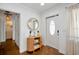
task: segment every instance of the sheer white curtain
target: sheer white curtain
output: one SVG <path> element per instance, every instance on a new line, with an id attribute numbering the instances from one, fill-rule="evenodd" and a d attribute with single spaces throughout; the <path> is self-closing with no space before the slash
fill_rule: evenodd
<path id="1" fill-rule="evenodd" d="M 71 6 L 73 7 L 70 7 L 66 10 L 68 10 L 68 24 L 67 31 L 68 29 L 67 38 L 68 36 L 67 41 L 67 54 L 71 54 L 75 55 L 79 54 L 79 8 L 75 7 Z"/>

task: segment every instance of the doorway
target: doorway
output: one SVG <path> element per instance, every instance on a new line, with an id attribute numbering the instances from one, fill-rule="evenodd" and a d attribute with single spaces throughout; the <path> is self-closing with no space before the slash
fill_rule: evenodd
<path id="1" fill-rule="evenodd" d="M 12 40 L 13 39 L 12 35 L 13 37 L 13 24 L 12 17 L 12 13 L 11 15 L 9 11 L 5 11 L 6 19 L 6 26 L 5 24 L 6 28 L 6 40 L 9 40 L 7 39 Z"/>
<path id="2" fill-rule="evenodd" d="M 20 23 L 19 24 L 20 20 L 20 14 L 18 13 L 12 12 L 10 11 L 0 10 L 0 16 L 1 20 L 0 18 L 1 22 L 1 27 L 0 25 L 1 31 L 0 29 L 1 34 L 0 32 L 1 37 L 0 42 L 5 42 L 6 44 L 5 43 L 5 48 L 6 54 L 10 54 L 9 53 L 13 51 L 18 51 L 19 54 L 19 43 L 20 29 L 20 25 L 19 27 Z M 12 54 L 13 53 L 11 53 L 11 54 Z"/>
<path id="3" fill-rule="evenodd" d="M 54 16 L 52 17 L 48 17 L 46 20 L 46 39 L 47 37 L 46 41 L 47 45 L 54 48 L 58 49 L 59 45 L 58 47 L 59 43 L 59 35 L 58 24 L 59 26 L 57 19 L 58 21 L 58 16 Z"/>

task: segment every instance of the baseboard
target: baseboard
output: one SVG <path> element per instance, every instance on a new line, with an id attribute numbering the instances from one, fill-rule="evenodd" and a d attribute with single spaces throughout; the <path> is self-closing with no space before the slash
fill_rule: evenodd
<path id="1" fill-rule="evenodd" d="M 23 53 L 27 51 L 28 50 L 21 50 L 20 48 L 20 53 Z"/>
<path id="2" fill-rule="evenodd" d="M 19 49 L 19 47 L 16 43 L 15 41 L 15 46 Z M 12 40 L 14 41 L 16 40 Z"/>
<path id="3" fill-rule="evenodd" d="M 1 43 L 0 41 L 0 44 L 6 43 L 4 42 L 6 41 L 2 41 Z"/>
<path id="4" fill-rule="evenodd" d="M 65 51 L 59 49 L 59 52 L 64 54 L 65 55 L 66 54 Z"/>

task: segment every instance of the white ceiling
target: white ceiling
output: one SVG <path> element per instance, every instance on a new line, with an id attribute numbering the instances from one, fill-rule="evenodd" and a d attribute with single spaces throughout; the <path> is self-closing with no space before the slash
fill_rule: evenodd
<path id="1" fill-rule="evenodd" d="M 54 6 L 55 5 L 57 4 L 55 3 L 45 3 L 44 7 L 43 5 L 42 7 L 40 3 L 23 3 L 24 6 L 27 6 L 37 11 L 37 12 L 41 12 L 46 10 Z"/>

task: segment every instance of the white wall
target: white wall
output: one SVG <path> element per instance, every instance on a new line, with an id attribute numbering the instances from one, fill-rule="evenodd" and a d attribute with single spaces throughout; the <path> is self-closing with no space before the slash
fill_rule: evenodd
<path id="1" fill-rule="evenodd" d="M 20 44 L 20 39 L 19 41 L 20 37 L 20 29 L 19 31 L 20 27 L 20 20 L 19 22 L 20 18 L 20 15 L 18 14 L 14 14 L 12 15 L 13 25 L 13 41 L 14 39 L 16 44 L 19 48 Z"/>
<path id="2" fill-rule="evenodd" d="M 20 42 L 19 40 L 20 46 L 19 45 L 20 50 L 20 54 L 21 53 L 27 50 L 27 38 L 29 34 L 29 31 L 27 25 L 27 21 L 30 19 L 28 18 L 35 17 L 38 19 L 40 18 L 38 14 L 38 12 L 37 14 L 34 10 L 27 7 L 23 7 L 22 5 L 18 4 L 1 4 L 0 2 L 0 9 L 2 9 L 15 12 L 18 13 L 20 13 L 20 38 L 19 36 L 20 40 L 19 38 Z"/>
<path id="3" fill-rule="evenodd" d="M 5 31 L 4 33 L 5 29 L 5 25 L 4 27 L 5 23 L 4 24 L 5 21 L 5 17 L 3 13 L 1 11 L 0 14 L 0 42 L 4 42 L 6 40 L 4 36 L 5 36 Z"/>
<path id="4" fill-rule="evenodd" d="M 15 39 L 15 15 L 12 15 L 12 18 L 13 30 L 12 36 L 14 37 L 12 37 L 14 41 Z"/>
<path id="5" fill-rule="evenodd" d="M 1 41 L 1 24 L 2 20 L 1 19 L 1 15 L 0 18 L 0 43 Z"/>
<path id="6" fill-rule="evenodd" d="M 70 6 L 72 4 L 59 4 L 57 5 L 56 5 L 48 10 L 44 12 L 43 12 L 40 14 L 42 19 L 41 18 L 41 22 L 40 26 L 42 26 L 41 29 L 43 40 L 44 45 L 46 45 L 47 41 L 46 40 L 46 19 L 45 18 L 52 15 L 59 14 L 59 18 L 57 23 L 59 23 L 59 28 L 58 28 L 60 32 L 59 35 L 59 46 L 58 47 L 60 52 L 66 54 L 66 33 L 67 29 L 66 31 L 67 27 L 67 23 L 66 12 L 66 7 Z"/>

